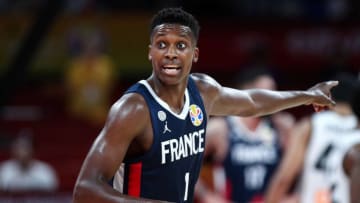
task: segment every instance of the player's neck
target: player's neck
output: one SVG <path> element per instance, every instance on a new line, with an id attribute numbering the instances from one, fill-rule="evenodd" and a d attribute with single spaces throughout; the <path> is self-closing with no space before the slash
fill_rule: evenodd
<path id="1" fill-rule="evenodd" d="M 150 78 L 147 80 L 151 87 L 159 98 L 160 98 L 169 105 L 170 108 L 175 112 L 180 113 L 182 110 L 185 103 L 185 95 L 186 83 L 185 85 L 181 84 L 177 85 L 165 85 L 163 84 L 159 81 L 152 78 Z"/>

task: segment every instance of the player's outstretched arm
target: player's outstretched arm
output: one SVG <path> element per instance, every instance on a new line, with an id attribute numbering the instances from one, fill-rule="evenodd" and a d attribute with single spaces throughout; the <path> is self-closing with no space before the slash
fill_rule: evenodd
<path id="1" fill-rule="evenodd" d="M 133 140 L 137 139 L 146 132 L 150 121 L 148 109 L 142 97 L 136 94 L 128 94 L 124 96 L 113 105 L 109 113 L 108 118 L 104 127 L 93 144 L 83 164 L 74 188 L 73 201 L 75 203 L 112 203 L 159 202 L 161 201 L 157 201 L 142 199 L 137 199 L 120 193 L 108 185 L 108 181 L 112 178 L 116 171 L 120 166 L 126 154 L 132 154 L 129 151 L 129 147 Z"/>
<path id="2" fill-rule="evenodd" d="M 345 172 L 348 176 L 350 181 L 350 193 L 351 203 L 358 203 L 360 199 L 360 192 L 359 194 L 360 188 L 360 144 L 356 144 L 358 145 L 353 146 L 346 155 L 343 161 L 343 167 Z"/>
<path id="3" fill-rule="evenodd" d="M 192 74 L 197 81 L 198 86 L 201 92 L 209 115 L 227 115 L 250 116 L 260 116 L 274 113 L 286 109 L 306 104 L 307 105 L 312 104 L 316 106 L 323 107 L 333 106 L 335 103 L 330 97 L 330 90 L 339 83 L 336 81 L 329 81 L 320 83 L 304 91 L 274 91 L 261 89 L 239 90 L 222 86 L 209 76 L 202 74 Z"/>
<path id="4" fill-rule="evenodd" d="M 269 186 L 266 193 L 265 198 L 265 203 L 276 203 L 281 202 L 281 200 L 285 198 L 288 191 L 294 182 L 295 179 L 300 172 L 302 168 L 303 164 L 308 143 L 310 138 L 311 132 L 311 124 L 309 119 L 304 119 L 296 125 L 291 133 L 290 142 L 286 152 L 276 172 L 272 178 Z"/>

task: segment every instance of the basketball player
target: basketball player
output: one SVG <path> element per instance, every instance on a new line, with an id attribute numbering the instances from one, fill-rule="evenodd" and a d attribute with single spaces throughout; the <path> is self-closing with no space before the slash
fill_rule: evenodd
<path id="1" fill-rule="evenodd" d="M 273 180 L 270 188 L 267 194 L 267 203 L 278 203 L 285 195 L 288 189 L 296 177 L 302 170 L 301 183 L 301 187 L 299 192 L 301 203 L 326 203 L 330 202 L 345 203 L 349 203 L 349 194 L 348 185 L 345 181 L 346 177 L 339 178 L 344 171 L 343 168 L 342 159 L 349 145 L 360 142 L 360 136 L 350 136 L 358 124 L 356 117 L 353 112 L 350 105 L 351 99 L 354 94 L 354 88 L 357 82 L 355 76 L 344 74 L 338 76 L 339 82 L 339 86 L 333 89 L 332 96 L 338 104 L 330 110 L 315 114 L 311 118 L 307 118 L 301 121 L 294 129 L 289 148 Z"/>
<path id="2" fill-rule="evenodd" d="M 202 74 L 190 74 L 192 63 L 199 60 L 199 51 L 197 44 L 199 33 L 199 25 L 195 18 L 190 14 L 178 8 L 165 8 L 155 15 L 152 21 L 148 56 L 153 68 L 152 73 L 146 80 L 142 80 L 131 87 L 126 92 L 111 108 L 105 125 L 92 146 L 83 164 L 74 189 L 74 203 L 154 202 L 158 200 L 172 202 L 192 202 L 195 184 L 198 177 L 205 145 L 205 133 L 207 118 L 211 115 L 222 115 L 257 116 L 273 113 L 288 108 L 306 104 L 313 104 L 323 106 L 331 106 L 335 104 L 328 96 L 332 87 L 337 86 L 337 81 L 331 81 L 320 83 L 305 91 L 290 91 L 278 92 L 266 90 L 258 90 L 240 91 L 222 86 L 209 76 Z M 113 187 L 107 184 L 114 176 Z"/>

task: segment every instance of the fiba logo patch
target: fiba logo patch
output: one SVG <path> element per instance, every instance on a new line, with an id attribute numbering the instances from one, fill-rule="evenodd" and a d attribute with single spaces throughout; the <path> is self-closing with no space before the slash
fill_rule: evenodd
<path id="1" fill-rule="evenodd" d="M 204 116 L 202 110 L 197 105 L 193 104 L 190 106 L 189 113 L 191 121 L 192 122 L 194 126 L 200 126 L 203 121 L 204 118 L 202 117 Z"/>

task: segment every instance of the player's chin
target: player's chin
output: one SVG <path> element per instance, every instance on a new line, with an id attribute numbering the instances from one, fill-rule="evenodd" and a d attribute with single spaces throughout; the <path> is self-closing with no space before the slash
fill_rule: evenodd
<path id="1" fill-rule="evenodd" d="M 169 86 L 173 85 L 177 85 L 181 83 L 182 81 L 181 76 L 174 76 L 162 75 L 162 77 L 160 77 L 160 79 L 164 85 L 169 85 Z"/>
<path id="2" fill-rule="evenodd" d="M 162 80 L 163 84 L 166 85 L 170 86 L 177 85 L 180 83 L 180 80 L 173 78 L 165 78 L 163 79 Z"/>

